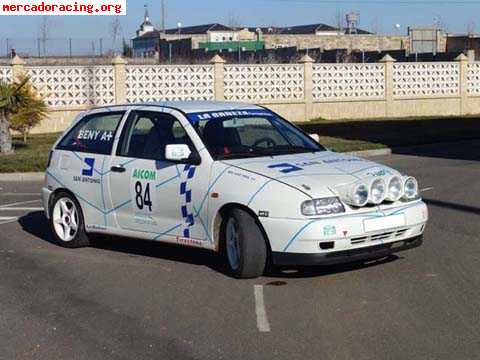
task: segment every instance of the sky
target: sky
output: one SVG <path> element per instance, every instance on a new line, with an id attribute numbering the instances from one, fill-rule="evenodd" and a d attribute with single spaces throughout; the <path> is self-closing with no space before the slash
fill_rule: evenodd
<path id="1" fill-rule="evenodd" d="M 467 27 L 480 33 L 480 0 L 448 0 L 444 1 L 434 0 L 360 0 L 354 1 L 336 0 L 245 0 L 237 1 L 215 0 L 165 0 L 166 6 L 167 27 L 174 27 L 180 22 L 185 26 L 206 23 L 219 22 L 227 25 L 231 23 L 253 26 L 282 26 L 315 23 L 335 24 L 339 13 L 354 11 L 360 13 L 360 27 L 371 31 L 390 34 L 406 34 L 408 26 L 430 26 L 436 23 L 442 23 L 450 33 L 466 33 Z M 103 37 L 103 44 L 109 43 L 112 16 L 80 16 L 60 17 L 52 16 L 48 18 L 49 28 L 49 38 L 56 39 L 64 46 L 67 42 L 61 39 L 73 38 L 76 44 L 84 43 L 90 45 L 92 39 L 98 40 L 94 46 L 99 47 L 98 39 Z M 29 44 L 39 37 L 40 17 L 18 16 L 0 16 L 0 54 L 4 53 L 6 39 L 20 47 Z M 149 0 L 145 1 L 127 0 L 127 15 L 121 17 L 122 37 L 129 39 L 135 35 L 135 31 L 142 21 L 145 3 L 148 5 L 152 21 L 159 28 L 161 20 L 161 0 Z"/>

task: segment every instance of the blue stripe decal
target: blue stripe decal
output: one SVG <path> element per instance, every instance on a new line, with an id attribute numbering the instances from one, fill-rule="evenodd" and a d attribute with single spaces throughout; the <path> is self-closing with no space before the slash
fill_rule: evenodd
<path id="1" fill-rule="evenodd" d="M 196 217 L 198 218 L 200 222 L 203 227 L 206 237 L 210 243 L 213 243 L 213 240 L 212 240 L 207 228 L 202 218 L 198 215 Z M 193 208 L 196 213 L 197 211 L 197 210 L 195 206 L 193 204 Z"/>
<path id="2" fill-rule="evenodd" d="M 287 251 L 287 250 L 290 246 L 303 231 L 314 223 L 318 221 L 319 220 L 313 220 L 309 222 L 301 227 L 289 241 L 283 250 L 283 252 Z"/>
<path id="3" fill-rule="evenodd" d="M 211 184 L 207 190 L 207 191 L 202 200 L 200 203 L 200 206 L 198 210 L 195 215 L 196 217 L 202 211 L 204 204 L 213 187 L 224 174 L 228 169 L 232 168 L 232 166 L 228 166 L 219 174 Z"/>
<path id="4" fill-rule="evenodd" d="M 180 175 L 175 175 L 177 176 L 174 176 L 156 185 L 156 187 L 157 189 L 166 184 L 180 177 Z"/>
<path id="5" fill-rule="evenodd" d="M 268 180 L 253 194 L 249 200 L 247 205 L 249 206 L 253 201 L 258 194 L 270 183 L 274 180 Z"/>
<path id="6" fill-rule="evenodd" d="M 102 210 L 95 205 L 91 203 L 87 200 L 80 196 L 79 194 L 72 191 L 75 196 L 80 200 L 81 200 L 87 204 L 88 205 L 100 212 L 103 213 L 103 210 Z M 54 175 L 47 171 L 46 170 L 46 174 L 53 178 L 56 182 L 60 184 L 62 187 L 67 188 L 67 186 L 57 179 Z"/>
<path id="7" fill-rule="evenodd" d="M 170 235 L 169 233 L 177 229 L 182 226 L 182 224 L 178 224 L 176 225 L 162 233 L 158 233 L 157 236 L 154 237 L 153 240 L 157 240 L 161 237 L 166 235 Z"/>
<path id="8" fill-rule="evenodd" d="M 120 204 L 117 206 L 105 212 L 106 215 L 108 215 L 113 212 L 131 203 L 132 201 L 133 200 L 129 200 L 125 202 Z"/>
<path id="9" fill-rule="evenodd" d="M 104 191 L 104 182 L 103 175 L 101 177 L 101 189 L 102 203 L 104 211 L 105 211 L 106 208 L 105 204 Z M 105 212 L 104 212 L 103 216 L 104 220 L 104 224 L 106 228 L 107 226 L 107 218 Z M 103 157 L 102 166 L 102 174 L 104 170 L 104 168 L 106 156 Z"/>

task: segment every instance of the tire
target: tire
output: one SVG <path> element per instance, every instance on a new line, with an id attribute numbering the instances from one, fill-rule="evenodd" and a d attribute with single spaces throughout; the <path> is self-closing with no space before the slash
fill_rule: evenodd
<path id="1" fill-rule="evenodd" d="M 85 230 L 85 226 L 83 214 L 79 204 L 75 197 L 68 193 L 62 191 L 55 195 L 51 202 L 50 209 L 50 226 L 55 242 L 59 245 L 66 248 L 79 248 L 89 246 L 90 242 L 87 234 Z"/>
<path id="2" fill-rule="evenodd" d="M 238 209 L 233 209 L 224 221 L 224 255 L 227 266 L 231 275 L 237 278 L 255 278 L 260 277 L 264 273 L 267 262 L 267 247 L 266 240 L 254 217 L 244 210 Z"/>

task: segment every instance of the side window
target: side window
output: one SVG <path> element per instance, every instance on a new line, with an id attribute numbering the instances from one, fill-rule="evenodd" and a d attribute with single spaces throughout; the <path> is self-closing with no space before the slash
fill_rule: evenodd
<path id="1" fill-rule="evenodd" d="M 171 144 L 188 144 L 193 151 L 194 147 L 180 122 L 174 117 L 168 114 L 157 112 L 137 111 L 131 113 L 124 131 L 121 138 L 121 145 L 118 150 L 117 155 L 121 156 L 161 161 L 165 160 L 165 146 Z"/>
<path id="2" fill-rule="evenodd" d="M 84 118 L 62 139 L 56 149 L 108 155 L 111 153 L 116 131 L 125 112 L 112 112 L 110 113 L 106 113 L 90 115 Z"/>

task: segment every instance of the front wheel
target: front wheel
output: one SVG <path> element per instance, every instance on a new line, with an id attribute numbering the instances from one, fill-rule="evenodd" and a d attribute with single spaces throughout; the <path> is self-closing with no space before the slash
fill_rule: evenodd
<path id="1" fill-rule="evenodd" d="M 73 196 L 66 192 L 62 192 L 57 194 L 52 201 L 50 211 L 50 227 L 57 244 L 63 247 L 74 248 L 84 247 L 89 245 L 89 240 L 85 230 L 83 215 L 79 203 Z"/>
<path id="2" fill-rule="evenodd" d="M 267 260 L 267 250 L 266 241 L 261 230 L 255 220 L 255 218 L 245 211 L 238 209 L 233 209 L 225 221 L 224 235 L 226 259 L 230 272 L 234 277 L 241 278 L 255 278 L 261 276 L 264 272 Z"/>

